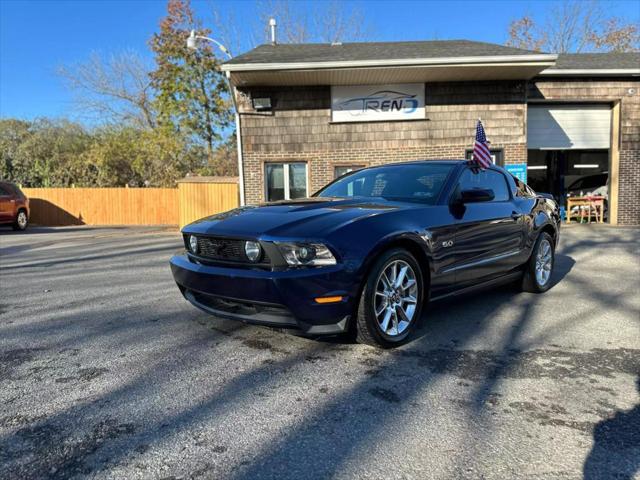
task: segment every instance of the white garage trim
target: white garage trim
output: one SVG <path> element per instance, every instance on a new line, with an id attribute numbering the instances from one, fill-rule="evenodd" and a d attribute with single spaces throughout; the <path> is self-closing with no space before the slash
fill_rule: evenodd
<path id="1" fill-rule="evenodd" d="M 556 149 L 560 150 L 569 149 L 609 149 L 611 142 L 611 106 L 607 105 L 580 104 L 570 105 L 535 105 L 529 104 L 527 118 L 527 145 L 529 149 Z"/>

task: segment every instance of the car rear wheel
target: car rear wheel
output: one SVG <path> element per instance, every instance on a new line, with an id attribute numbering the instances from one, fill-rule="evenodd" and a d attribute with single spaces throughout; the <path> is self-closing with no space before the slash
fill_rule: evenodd
<path id="1" fill-rule="evenodd" d="M 533 293 L 542 293 L 548 290 L 551 286 L 551 279 L 555 261 L 554 242 L 551 236 L 547 232 L 542 232 L 539 236 L 534 246 L 529 260 L 525 266 L 525 270 L 522 282 L 522 290 Z"/>
<path id="2" fill-rule="evenodd" d="M 356 338 L 358 342 L 385 348 L 395 347 L 405 342 L 415 327 L 420 317 L 424 295 L 424 281 L 420 267 L 413 255 L 405 249 L 393 249 L 383 254 L 376 262 L 369 274 L 362 292 L 357 313 Z"/>
<path id="3" fill-rule="evenodd" d="M 16 216 L 16 218 L 13 225 L 13 229 L 15 230 L 22 231 L 26 229 L 28 225 L 28 218 L 27 214 L 25 210 L 19 210 Z"/>

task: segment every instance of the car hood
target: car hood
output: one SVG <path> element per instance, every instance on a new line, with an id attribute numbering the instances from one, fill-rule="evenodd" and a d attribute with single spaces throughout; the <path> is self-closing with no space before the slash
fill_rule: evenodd
<path id="1" fill-rule="evenodd" d="M 283 201 L 254 206 L 242 207 L 201 219 L 185 227 L 183 231 L 187 233 L 193 233 L 254 238 L 259 237 L 270 237 L 315 238 L 324 236 L 349 223 L 362 218 L 383 214 L 400 209 L 411 208 L 411 204 L 366 198 L 358 199 L 347 199 L 314 197 L 289 201 Z"/>

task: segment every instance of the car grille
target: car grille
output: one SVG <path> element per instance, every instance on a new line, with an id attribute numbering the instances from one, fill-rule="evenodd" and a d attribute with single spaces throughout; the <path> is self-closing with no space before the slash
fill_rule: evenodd
<path id="1" fill-rule="evenodd" d="M 211 237 L 197 236 L 198 242 L 198 251 L 197 256 L 208 260 L 227 262 L 233 262 L 251 264 L 258 264 L 263 265 L 271 262 L 266 252 L 263 251 L 262 256 L 258 262 L 251 262 L 247 257 L 244 250 L 244 240 L 222 238 L 220 237 Z"/>
<path id="2" fill-rule="evenodd" d="M 187 292 L 199 303 L 218 312 L 241 316 L 258 320 L 268 321 L 280 323 L 288 323 L 295 326 L 295 320 L 292 314 L 287 308 L 282 305 L 270 304 L 255 304 L 251 302 L 223 298 L 192 291 Z"/>

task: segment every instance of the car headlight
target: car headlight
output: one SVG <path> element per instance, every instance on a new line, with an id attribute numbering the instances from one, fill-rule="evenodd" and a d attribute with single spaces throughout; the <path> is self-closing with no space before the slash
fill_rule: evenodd
<path id="1" fill-rule="evenodd" d="M 251 262 L 255 262 L 259 260 L 261 256 L 262 251 L 261 247 L 259 243 L 254 241 L 246 241 L 244 247 L 246 256 Z"/>
<path id="2" fill-rule="evenodd" d="M 189 238 L 189 246 L 191 251 L 195 254 L 199 253 L 198 252 L 198 241 L 196 236 L 192 235 L 190 235 Z"/>
<path id="3" fill-rule="evenodd" d="M 325 245 L 318 243 L 277 243 L 279 249 L 287 263 L 293 266 L 319 266 L 336 265 L 336 260 L 332 253 Z"/>

